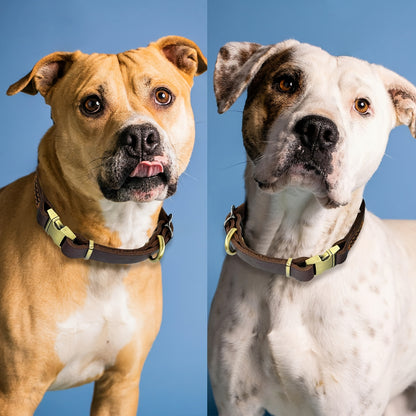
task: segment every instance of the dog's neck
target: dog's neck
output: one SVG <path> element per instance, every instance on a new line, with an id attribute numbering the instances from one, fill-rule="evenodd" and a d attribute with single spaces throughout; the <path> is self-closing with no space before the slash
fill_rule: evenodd
<path id="1" fill-rule="evenodd" d="M 46 197 L 60 217 L 63 224 L 68 226 L 75 234 L 94 241 L 99 244 L 117 248 L 129 249 L 141 247 L 146 243 L 156 227 L 160 210 L 162 206 L 162 201 L 155 201 L 142 203 L 128 202 L 113 202 L 105 199 L 98 190 L 94 192 L 86 184 L 94 178 L 89 178 L 80 174 L 75 185 L 54 158 L 49 156 L 50 152 L 45 144 L 48 140 L 44 140 L 39 149 L 39 162 L 37 170 L 41 187 Z"/>
<path id="2" fill-rule="evenodd" d="M 244 231 L 245 240 L 248 246 L 254 250 L 264 255 L 281 258 L 309 257 L 321 254 L 339 240 L 345 237 L 352 225 L 358 213 L 363 195 L 363 188 L 356 190 L 353 194 L 351 202 L 347 205 L 342 207 L 329 209 L 322 207 L 313 194 L 307 191 L 296 188 L 287 188 L 279 193 L 271 194 L 261 191 L 252 177 L 250 164 L 247 164 L 245 179 L 246 188 L 247 216 Z"/>

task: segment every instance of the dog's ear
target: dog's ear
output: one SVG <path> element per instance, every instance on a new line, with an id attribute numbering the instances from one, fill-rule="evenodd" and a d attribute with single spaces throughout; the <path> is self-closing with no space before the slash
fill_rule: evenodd
<path id="1" fill-rule="evenodd" d="M 200 49 L 194 42 L 186 38 L 178 36 L 168 36 L 160 39 L 153 44 L 164 54 L 166 58 L 181 70 L 192 82 L 192 78 L 203 73 L 207 70 L 207 61 Z"/>
<path id="2" fill-rule="evenodd" d="M 273 55 L 300 42 L 293 40 L 289 40 L 277 44 L 264 46 L 256 43 L 246 42 L 230 42 L 224 45 L 220 50 L 217 57 L 214 74 L 214 89 L 217 101 L 218 111 L 220 113 L 227 111 L 247 87 L 266 60 Z"/>
<path id="3" fill-rule="evenodd" d="M 36 95 L 38 91 L 42 96 L 46 97 L 51 89 L 55 84 L 66 72 L 73 61 L 75 56 L 81 52 L 56 52 L 46 56 L 37 62 L 31 71 L 24 77 L 9 87 L 7 91 L 7 95 L 13 95 L 19 92 L 23 92 L 32 95 Z"/>
<path id="4" fill-rule="evenodd" d="M 406 79 L 394 72 L 378 65 L 374 65 L 386 88 L 392 100 L 396 114 L 396 126 L 404 124 L 408 126 L 413 137 L 416 137 L 416 87 Z"/>

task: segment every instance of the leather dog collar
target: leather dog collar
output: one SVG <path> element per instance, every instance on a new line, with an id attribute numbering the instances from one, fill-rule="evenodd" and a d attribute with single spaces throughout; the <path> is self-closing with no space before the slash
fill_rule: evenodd
<path id="1" fill-rule="evenodd" d="M 236 255 L 244 261 L 253 267 L 270 273 L 292 277 L 299 281 L 305 282 L 311 280 L 316 276 L 329 269 L 344 262 L 347 258 L 349 251 L 355 242 L 360 232 L 364 222 L 365 212 L 365 202 L 363 200 L 358 214 L 353 225 L 345 238 L 340 240 L 333 246 L 322 254 L 308 258 L 305 257 L 284 259 L 269 257 L 256 252 L 248 247 L 245 242 L 243 236 L 243 225 L 247 207 L 243 204 L 236 208 L 233 206 L 225 221 L 224 225 L 227 235 L 225 241 L 225 249 L 228 255 Z"/>
<path id="2" fill-rule="evenodd" d="M 81 236 L 77 236 L 66 226 L 61 222 L 59 217 L 53 209 L 51 204 L 46 198 L 41 188 L 37 174 L 35 174 L 35 181 L 34 185 L 35 195 L 35 202 L 37 209 L 37 221 L 60 249 L 64 255 L 70 258 L 77 259 L 94 260 L 107 263 L 118 264 L 131 264 L 141 262 L 145 260 L 157 261 L 161 259 L 164 253 L 165 246 L 173 236 L 172 215 L 167 215 L 165 211 L 161 209 L 157 226 L 149 240 L 144 246 L 136 249 L 120 249 L 104 246 L 96 243 L 92 240 L 85 239 Z"/>

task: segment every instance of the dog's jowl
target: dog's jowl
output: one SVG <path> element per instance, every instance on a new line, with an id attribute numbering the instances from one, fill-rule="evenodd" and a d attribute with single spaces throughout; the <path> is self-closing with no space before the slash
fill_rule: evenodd
<path id="1" fill-rule="evenodd" d="M 350 57 L 335 57 L 316 47 L 292 40 L 268 46 L 244 42 L 232 42 L 225 45 L 218 55 L 214 77 L 214 83 L 219 112 L 226 112 L 246 88 L 247 96 L 243 116 L 243 141 L 247 152 L 246 181 L 246 203 L 229 213 L 225 226 L 227 233 L 227 255 L 210 313 L 209 330 L 209 368 L 215 399 L 221 416 L 262 415 L 265 410 L 277 416 L 371 416 L 412 414 L 413 384 L 416 380 L 416 258 L 413 253 L 416 240 L 416 221 L 382 221 L 366 210 L 363 200 L 364 188 L 383 158 L 390 130 L 401 123 L 407 125 L 412 135 L 416 135 L 416 88 L 404 78 L 385 68 Z"/>
<path id="2" fill-rule="evenodd" d="M 24 92 L 33 95 L 39 92 L 50 106 L 53 125 L 40 141 L 37 170 L 0 190 L 0 228 L 2 236 L 0 243 L 0 416 L 31 416 L 47 390 L 70 388 L 95 380 L 94 394 L 91 415 L 135 415 L 139 396 L 138 385 L 143 364 L 160 327 L 162 309 L 161 273 L 159 260 L 172 233 L 171 219 L 162 210 L 162 201 L 175 192 L 179 175 L 185 170 L 192 152 L 194 137 L 194 123 L 190 100 L 193 78 L 206 70 L 206 60 L 196 44 L 184 38 L 169 35 L 146 47 L 114 55 L 56 52 L 41 59 L 28 75 L 9 87 L 8 95 Z"/>

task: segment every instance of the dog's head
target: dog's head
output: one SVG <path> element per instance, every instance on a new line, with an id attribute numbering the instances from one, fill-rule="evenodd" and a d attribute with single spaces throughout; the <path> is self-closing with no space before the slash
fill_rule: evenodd
<path id="1" fill-rule="evenodd" d="M 252 165 L 253 178 L 261 189 L 268 192 L 277 192 L 288 186 L 300 187 L 313 192 L 322 205 L 328 207 L 337 207 L 348 203 L 354 190 L 365 185 L 377 168 L 383 156 L 390 130 L 400 124 L 408 125 L 413 136 L 416 136 L 416 88 L 402 77 L 382 67 L 350 57 L 335 57 L 316 47 L 291 40 L 267 46 L 245 42 L 231 42 L 222 47 L 218 55 L 214 77 L 214 84 L 219 113 L 226 112 L 247 87 L 247 97 L 243 117 L 243 138 L 249 161 Z"/>
<path id="2" fill-rule="evenodd" d="M 161 39 L 145 48 L 140 48 L 115 55 L 56 52 L 41 59 L 29 74 L 11 86 L 8 91 L 9 96 L 20 91 L 33 95 L 40 92 L 51 107 L 54 125 L 41 143 L 39 160 L 57 158 L 63 175 L 71 182 L 77 182 L 77 188 L 83 188 L 91 197 L 104 198 L 114 201 L 142 201 L 162 200 L 175 192 L 178 178 L 188 164 L 194 141 L 194 123 L 190 100 L 190 91 L 193 84 L 193 77 L 206 71 L 206 61 L 197 45 L 191 41 L 182 37 L 170 36 Z"/>

